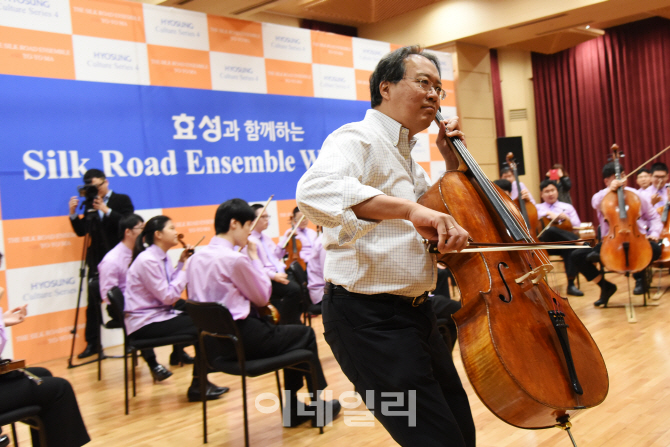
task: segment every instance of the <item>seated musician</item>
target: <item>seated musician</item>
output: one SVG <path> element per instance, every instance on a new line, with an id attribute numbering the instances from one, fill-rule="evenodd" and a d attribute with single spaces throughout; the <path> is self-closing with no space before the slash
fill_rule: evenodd
<path id="1" fill-rule="evenodd" d="M 641 195 L 645 197 L 655 207 L 662 207 L 668 202 L 668 194 L 666 186 L 668 179 L 668 169 L 666 164 L 659 162 L 653 164 L 651 168 L 651 184 L 645 189 Z"/>
<path id="2" fill-rule="evenodd" d="M 569 222 L 568 227 L 579 227 L 581 222 L 575 208 L 570 204 L 562 202 L 558 200 L 558 190 L 557 183 L 553 180 L 544 179 L 540 185 L 541 195 L 543 202 L 536 205 L 538 216 L 539 219 L 552 220 L 557 224 L 564 222 Z M 563 258 L 567 280 L 567 295 L 582 296 L 585 294 L 577 288 L 574 283 L 578 273 L 577 269 L 571 259 L 571 255 L 574 250 L 547 250 L 550 255 L 559 255 Z M 549 228 L 545 228 L 538 239 L 543 242 L 553 242 L 577 240 L 578 236 L 571 231 L 557 227 L 552 224 Z"/>
<path id="3" fill-rule="evenodd" d="M 307 383 L 310 393 L 320 393 L 327 385 L 318 355 L 317 342 L 313 328 L 302 325 L 275 325 L 259 317 L 256 309 L 267 304 L 271 294 L 271 282 L 269 276 L 263 272 L 257 246 L 253 241 L 248 239 L 252 222 L 255 218 L 255 212 L 243 199 L 231 199 L 220 205 L 215 214 L 214 224 L 216 233 L 208 245 L 192 256 L 186 269 L 190 300 L 201 302 L 218 302 L 229 310 L 242 336 L 246 360 L 266 358 L 299 349 L 306 349 L 312 352 L 313 363 L 316 368 L 318 390 L 313 390 L 311 381 L 307 375 Z M 303 380 L 306 374 L 296 370 L 284 369 L 284 387 L 289 393 L 289 399 L 285 404 L 290 406 L 288 426 L 295 427 L 313 418 L 307 416 L 298 415 L 298 401 L 296 393 L 303 387 Z M 234 351 L 229 341 L 219 340 L 215 348 L 219 351 L 211 354 L 234 358 Z M 341 407 L 337 399 L 326 403 L 331 406 L 333 418 L 339 413 Z M 235 246 L 247 247 L 246 253 L 235 250 Z"/>
<path id="4" fill-rule="evenodd" d="M 508 167 L 504 167 L 500 172 L 500 178 L 509 181 L 511 184 L 511 191 L 510 196 L 513 200 L 517 199 L 519 195 L 513 171 Z M 530 202 L 534 204 L 536 203 L 534 199 L 526 187 L 522 182 L 518 182 L 521 188 L 521 196 L 525 201 Z"/>
<path id="5" fill-rule="evenodd" d="M 39 416 L 44 425 L 44 435 L 49 446 L 70 447 L 78 447 L 89 443 L 90 439 L 83 421 L 74 392 L 70 384 L 66 379 L 55 377 L 45 368 L 32 367 L 25 369 L 39 378 L 43 381 L 39 385 L 20 371 L 13 371 L 0 375 L 0 413 L 8 412 L 32 405 L 38 405 L 41 409 Z M 7 341 L 6 328 L 23 322 L 27 314 L 27 304 L 3 313 L 0 307 L 0 355 Z M 39 434 L 31 428 L 32 446 L 40 446 Z M 0 288 L 0 297 L 5 290 Z M 0 436 L 0 440 L 8 439 L 4 436 Z"/>
<path id="6" fill-rule="evenodd" d="M 125 295 L 125 320 L 128 336 L 133 339 L 150 339 L 176 335 L 188 334 L 197 338 L 198 334 L 196 327 L 187 315 L 176 310 L 171 306 L 179 300 L 186 285 L 186 275 L 183 268 L 192 247 L 188 246 L 180 255 L 178 266 L 174 269 L 166 251 L 178 244 L 178 234 L 172 221 L 166 216 L 155 216 L 145 223 L 142 233 L 137 237 L 133 253 L 133 259 L 127 273 Z M 197 367 L 199 347 L 195 342 L 196 358 L 194 364 L 192 382 L 187 393 L 188 401 L 201 401 Z M 207 399 L 216 399 L 229 390 L 225 387 L 218 387 L 208 382 L 207 391 Z M 155 359 L 142 353 L 153 373 L 158 365 Z"/>
<path id="7" fill-rule="evenodd" d="M 300 224 L 295 233 L 296 237 L 301 243 L 302 247 L 300 252 L 300 256 L 306 263 L 312 256 L 312 249 L 317 236 L 316 231 L 306 227 L 310 221 L 305 217 Z M 285 249 L 281 248 L 285 243 L 287 238 L 291 231 L 289 228 L 280 239 L 277 248 L 276 253 L 277 257 L 281 259 L 287 254 Z M 303 216 L 298 207 L 295 207 L 292 213 L 291 222 L 292 227 L 298 224 Z"/>
<path id="8" fill-rule="evenodd" d="M 600 297 L 593 305 L 606 307 L 609 299 L 617 290 L 617 286 L 606 280 L 600 270 L 596 268 L 592 261 L 599 261 L 600 243 L 591 249 L 580 249 L 573 251 L 572 260 L 578 271 L 584 275 L 588 281 L 595 282 L 601 289 Z M 638 226 L 640 232 L 646 235 L 652 249 L 652 262 L 660 257 L 662 251 L 658 241 L 662 228 L 662 223 L 659 215 L 654 209 L 648 200 L 635 190 L 626 186 L 626 190 L 633 192 L 640 198 L 641 205 Z M 600 227 L 601 239 L 609 232 L 609 225 L 605 220 L 600 209 L 601 204 L 605 196 L 610 192 L 616 192 L 619 187 L 626 185 L 626 180 L 617 180 L 614 163 L 610 162 L 603 167 L 602 174 L 606 187 L 592 196 L 592 207 L 597 211 Z M 633 275 L 636 281 L 634 294 L 644 294 L 643 272 L 638 272 Z"/>
<path id="9" fill-rule="evenodd" d="M 640 168 L 636 174 L 636 184 L 638 187 L 638 192 L 642 192 L 651 185 L 651 174 L 649 170 L 645 168 Z"/>
<path id="10" fill-rule="evenodd" d="M 272 239 L 262 232 L 268 228 L 269 216 L 267 210 L 263 211 L 263 206 L 256 204 L 251 206 L 256 215 L 260 217 L 249 237 L 257 247 L 262 270 L 270 278 L 272 285 L 272 295 L 270 301 L 278 310 L 281 316 L 280 324 L 301 324 L 300 317 L 302 313 L 302 292 L 299 284 L 295 279 L 292 272 L 285 272 L 285 266 L 276 253 L 280 252 Z"/>

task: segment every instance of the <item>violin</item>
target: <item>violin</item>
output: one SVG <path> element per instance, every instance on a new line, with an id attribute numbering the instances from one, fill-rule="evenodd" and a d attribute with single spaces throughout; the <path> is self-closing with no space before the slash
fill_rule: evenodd
<path id="1" fill-rule="evenodd" d="M 304 271 L 306 271 L 306 264 L 304 260 L 300 257 L 300 253 L 302 249 L 302 244 L 295 234 L 299 226 L 302 222 L 306 216 L 303 215 L 296 225 L 292 227 L 292 230 L 288 237 L 286 242 L 283 248 L 287 251 L 287 257 L 285 261 L 286 268 L 289 268 L 294 262 L 298 262 Z"/>
<path id="2" fill-rule="evenodd" d="M 600 252 L 600 257 L 602 262 L 608 270 L 615 271 L 620 273 L 637 272 L 644 270 L 651 261 L 652 257 L 652 249 L 644 234 L 639 231 L 637 221 L 640 217 L 641 205 L 640 200 L 636 194 L 627 190 L 622 186 L 616 192 L 610 191 L 605 196 L 600 206 L 600 210 L 609 225 L 609 231 L 602 239 L 602 244 Z M 619 160 L 622 155 L 617 144 L 611 147 L 617 180 L 622 180 L 621 169 Z"/>
<path id="3" fill-rule="evenodd" d="M 448 138 L 447 143 L 459 163 L 457 169 L 450 169 L 419 199 L 419 203 L 434 210 L 449 214 L 481 245 L 515 244 L 521 247 L 528 243 L 528 249 L 517 251 L 470 251 L 466 248 L 460 253 L 438 254 L 436 261 L 444 263 L 450 269 L 461 292 L 462 308 L 452 316 L 458 327 L 460 349 L 464 367 L 479 398 L 500 419 L 517 427 L 535 429 L 557 426 L 566 427 L 570 417 L 582 410 L 600 404 L 606 397 L 609 385 L 605 363 L 592 337 L 571 307 L 568 299 L 561 296 L 547 284 L 546 275 L 553 267 L 541 250 L 533 249 L 534 240 L 520 212 L 508 197 L 491 183 L 459 138 Z M 435 119 L 441 126 L 442 117 L 438 112 Z"/>
<path id="4" fill-rule="evenodd" d="M 560 221 L 555 220 L 557 219 L 550 219 L 547 215 L 539 219 L 540 227 L 544 229 L 545 228 L 553 226 L 558 228 L 569 232 L 573 232 L 573 227 L 571 221 L 567 219 Z"/>
<path id="5" fill-rule="evenodd" d="M 670 211 L 670 200 L 662 207 L 657 208 L 657 210 L 661 216 L 661 220 L 663 224 L 663 228 L 659 238 L 662 249 L 661 255 L 657 261 L 660 263 L 670 261 L 670 219 L 668 219 L 668 215 Z M 670 185 L 666 185 L 666 190 L 670 190 Z"/>
<path id="6" fill-rule="evenodd" d="M 537 240 L 538 216 L 537 209 L 533 203 L 529 201 L 527 203 L 521 196 L 521 187 L 518 175 L 517 165 L 514 159 L 514 154 L 510 151 L 506 157 L 507 164 L 513 172 L 516 185 L 517 185 L 518 197 L 513 200 L 515 205 L 519 209 L 524 222 L 525 222 L 530 234 Z"/>
<path id="7" fill-rule="evenodd" d="M 177 236 L 179 242 L 187 253 L 189 258 L 191 256 L 195 253 L 195 248 L 203 241 L 205 237 L 203 235 L 201 238 L 192 248 L 187 248 L 187 245 L 184 240 L 185 236 L 185 235 L 180 233 Z"/>

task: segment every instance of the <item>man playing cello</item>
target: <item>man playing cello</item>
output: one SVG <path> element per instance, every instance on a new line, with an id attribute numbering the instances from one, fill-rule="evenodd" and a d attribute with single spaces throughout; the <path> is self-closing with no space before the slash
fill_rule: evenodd
<path id="1" fill-rule="evenodd" d="M 428 291 L 435 289 L 437 273 L 435 256 L 426 252 L 420 236 L 437 241 L 440 252 L 466 248 L 468 235 L 451 216 L 424 207 L 416 203 L 430 185 L 427 173 L 410 157 L 416 134 L 429 127 L 445 94 L 441 87 L 439 63 L 435 57 L 418 47 L 403 47 L 383 57 L 370 77 L 371 105 L 363 121 L 345 125 L 331 134 L 324 143 L 319 157 L 297 185 L 297 203 L 310 220 L 324 227 L 323 243 L 327 253 L 324 273 L 327 284 L 322 306 L 325 337 L 342 369 L 379 420 L 398 443 L 404 446 L 435 446 L 447 444 L 454 447 L 475 447 L 475 429 L 467 397 L 451 358 L 449 349 L 440 335 L 432 307 L 426 299 Z M 436 142 L 449 170 L 458 167 L 458 162 L 444 136 L 462 137 L 457 119 L 441 123 Z"/>

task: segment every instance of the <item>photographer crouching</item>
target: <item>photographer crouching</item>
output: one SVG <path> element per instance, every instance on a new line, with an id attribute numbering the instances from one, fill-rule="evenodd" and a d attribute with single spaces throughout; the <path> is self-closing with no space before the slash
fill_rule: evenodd
<path id="1" fill-rule="evenodd" d="M 100 304 L 101 300 L 98 284 L 98 272 L 97 267 L 107 252 L 119 242 L 119 222 L 121 218 L 134 212 L 134 207 L 129 196 L 113 192 L 109 187 L 109 182 L 103 172 L 98 169 L 90 169 L 83 175 L 84 185 L 78 188 L 79 196 L 72 196 L 69 201 L 70 220 L 74 231 L 80 237 L 90 235 L 90 244 L 86 253 L 86 263 L 88 267 L 88 305 L 86 313 L 87 318 L 85 331 L 86 349 L 77 357 L 82 359 L 98 353 L 100 346 L 100 333 L 99 326 L 102 321 Z M 107 327 L 120 327 L 121 322 L 108 322 Z"/>

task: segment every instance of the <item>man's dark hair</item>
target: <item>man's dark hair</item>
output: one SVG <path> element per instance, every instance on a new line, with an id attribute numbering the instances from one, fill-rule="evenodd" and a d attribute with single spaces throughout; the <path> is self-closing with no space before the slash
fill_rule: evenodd
<path id="1" fill-rule="evenodd" d="M 384 80 L 396 84 L 404 78 L 406 69 L 405 64 L 405 60 L 412 55 L 419 55 L 424 57 L 431 61 L 436 67 L 441 79 L 441 73 L 439 61 L 435 55 L 426 52 L 419 45 L 414 45 L 400 48 L 384 56 L 378 63 L 370 77 L 371 108 L 379 106 L 382 102 L 382 97 L 379 86 Z"/>
<path id="2" fill-rule="evenodd" d="M 512 171 L 512 169 L 508 167 L 503 167 L 500 172 L 500 177 L 501 177 L 505 174 L 513 172 Z"/>
<path id="3" fill-rule="evenodd" d="M 104 172 L 98 169 L 91 169 L 87 170 L 83 177 L 84 182 L 86 183 L 90 183 L 90 181 L 94 178 L 99 178 L 103 180 L 107 179 L 106 178 Z"/>
<path id="4" fill-rule="evenodd" d="M 256 217 L 255 212 L 247 202 L 241 199 L 236 198 L 227 201 L 221 204 L 217 209 L 215 214 L 214 225 L 216 234 L 224 234 L 228 232 L 230 228 L 230 223 L 231 219 L 234 219 L 243 225 L 248 221 L 253 221 Z"/>
<path id="5" fill-rule="evenodd" d="M 252 204 L 254 205 L 250 205 L 253 211 L 256 212 L 258 210 L 263 208 L 265 206 L 261 204 Z"/>
<path id="6" fill-rule="evenodd" d="M 646 168 L 640 168 L 636 174 L 636 177 L 643 173 L 651 174 L 650 170 Z"/>
<path id="7" fill-rule="evenodd" d="M 505 179 L 498 179 L 493 181 L 494 185 L 495 184 L 504 191 L 511 193 L 512 189 L 512 183 Z"/>
<path id="8" fill-rule="evenodd" d="M 122 240 L 124 239 L 126 229 L 132 229 L 139 223 L 144 221 L 142 217 L 136 214 L 130 214 L 122 217 L 119 221 L 119 239 Z"/>
<path id="9" fill-rule="evenodd" d="M 662 171 L 666 173 L 667 175 L 668 171 L 668 168 L 666 164 L 661 162 L 656 162 L 658 163 L 654 163 L 651 167 L 651 174 L 652 174 L 657 171 Z"/>
<path id="10" fill-rule="evenodd" d="M 551 185 L 553 185 L 558 191 L 558 186 L 556 181 L 555 180 L 545 179 L 540 184 L 540 192 L 541 192 L 547 187 Z"/>
<path id="11" fill-rule="evenodd" d="M 615 166 L 614 162 L 607 162 L 609 163 L 605 164 L 602 170 L 602 179 L 606 179 L 616 174 Z"/>

